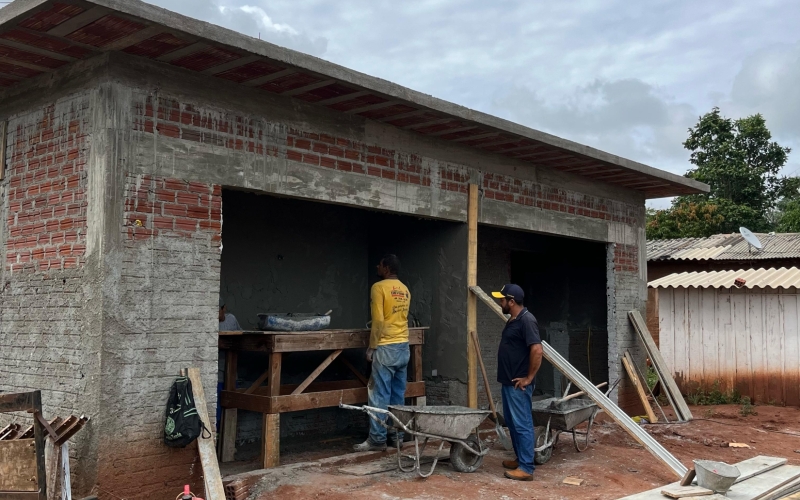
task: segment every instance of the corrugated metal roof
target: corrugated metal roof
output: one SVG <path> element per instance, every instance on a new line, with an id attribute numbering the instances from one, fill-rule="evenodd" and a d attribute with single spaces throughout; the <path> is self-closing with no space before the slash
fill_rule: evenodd
<path id="1" fill-rule="evenodd" d="M 750 247 L 739 233 L 715 235 L 707 238 L 687 238 L 647 241 L 647 257 L 649 261 L 668 260 L 761 260 L 795 258 L 800 258 L 800 233 L 756 234 L 764 247 L 759 251 Z"/>
<path id="2" fill-rule="evenodd" d="M 800 270 L 796 267 L 789 268 L 767 268 L 730 271 L 693 272 L 675 273 L 650 282 L 648 286 L 652 287 L 673 288 L 681 287 L 686 288 L 730 288 L 735 287 L 734 282 L 738 277 L 745 280 L 744 288 L 771 288 L 775 289 L 782 288 L 800 287 Z"/>

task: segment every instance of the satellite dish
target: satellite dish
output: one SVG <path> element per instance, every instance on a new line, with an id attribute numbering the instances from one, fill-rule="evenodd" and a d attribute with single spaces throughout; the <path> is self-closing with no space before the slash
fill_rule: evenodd
<path id="1" fill-rule="evenodd" d="M 740 227 L 739 229 L 742 236 L 747 241 L 749 245 L 759 250 L 763 248 L 762 244 L 755 234 L 748 229 L 744 227 Z"/>

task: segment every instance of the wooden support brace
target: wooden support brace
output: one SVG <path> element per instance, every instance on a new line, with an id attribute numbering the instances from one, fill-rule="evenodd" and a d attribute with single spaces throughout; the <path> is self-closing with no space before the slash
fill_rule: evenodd
<path id="1" fill-rule="evenodd" d="M 244 392 L 244 394 L 251 394 L 260 387 L 263 383 L 265 381 L 269 378 L 270 373 L 270 369 L 268 367 L 261 376 L 259 376 L 257 380 L 249 387 Z"/>
<path id="2" fill-rule="evenodd" d="M 649 420 L 652 423 L 656 423 L 658 420 L 648 400 L 648 399 L 638 375 L 633 366 L 633 361 L 628 352 L 626 351 L 621 360 L 625 370 L 628 376 L 635 388 Z"/>
<path id="3" fill-rule="evenodd" d="M 322 372 L 326 368 L 342 353 L 342 350 L 337 350 L 332 353 L 309 375 L 292 393 L 292 395 L 297 395 L 302 393 Z"/>
<path id="4" fill-rule="evenodd" d="M 368 386 L 368 379 L 349 361 L 343 356 L 342 356 L 337 359 L 341 362 L 358 378 L 358 380 L 362 382 L 364 386 Z"/>

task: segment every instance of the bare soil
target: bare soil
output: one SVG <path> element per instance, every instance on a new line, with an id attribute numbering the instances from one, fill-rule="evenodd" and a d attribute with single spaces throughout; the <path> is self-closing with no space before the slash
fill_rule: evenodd
<path id="1" fill-rule="evenodd" d="M 570 434 L 563 434 L 550 461 L 536 468 L 533 482 L 516 482 L 504 478 L 501 461 L 514 457 L 491 438 L 491 449 L 478 472 L 470 474 L 457 473 L 446 463 L 440 463 L 432 477 L 425 479 L 396 471 L 356 477 L 339 472 L 339 467 L 283 467 L 272 470 L 257 485 L 252 499 L 263 500 L 275 498 L 345 500 L 372 499 L 462 499 L 485 498 L 507 499 L 526 498 L 549 499 L 614 499 L 669 483 L 677 479 L 670 471 L 630 437 L 606 415 L 600 415 L 594 425 L 589 449 L 582 453 L 575 451 Z M 800 408 L 790 407 L 756 406 L 757 415 L 741 416 L 737 405 L 691 407 L 696 420 L 682 424 L 660 424 L 644 426 L 662 445 L 689 467 L 693 459 L 710 459 L 734 463 L 759 455 L 786 457 L 791 465 L 800 465 Z M 282 456 L 283 464 L 320 459 L 326 452 L 324 447 L 315 451 L 307 449 Z M 567 475 L 585 479 L 581 487 L 561 483 Z M 327 454 L 342 449 L 343 442 L 335 441 L 336 446 L 328 446 Z M 725 446 L 729 442 L 745 443 L 751 448 L 733 448 Z M 356 442 L 353 438 L 347 446 Z"/>

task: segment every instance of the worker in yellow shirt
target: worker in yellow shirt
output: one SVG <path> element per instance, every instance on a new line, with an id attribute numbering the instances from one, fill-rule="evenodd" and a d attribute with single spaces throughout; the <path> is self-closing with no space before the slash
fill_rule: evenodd
<path id="1" fill-rule="evenodd" d="M 400 268 L 399 258 L 391 253 L 383 257 L 377 267 L 380 280 L 371 287 L 371 337 L 365 358 L 373 364 L 368 386 L 368 404 L 373 407 L 387 409 L 389 405 L 402 405 L 404 402 L 407 378 L 407 366 L 410 358 L 408 322 L 408 314 L 411 297 L 408 288 L 397 278 Z M 366 441 L 354 446 L 355 451 L 387 450 L 387 428 L 370 418 L 370 432 Z M 402 431 L 393 434 L 390 430 L 389 444 L 393 446 L 403 438 Z"/>

